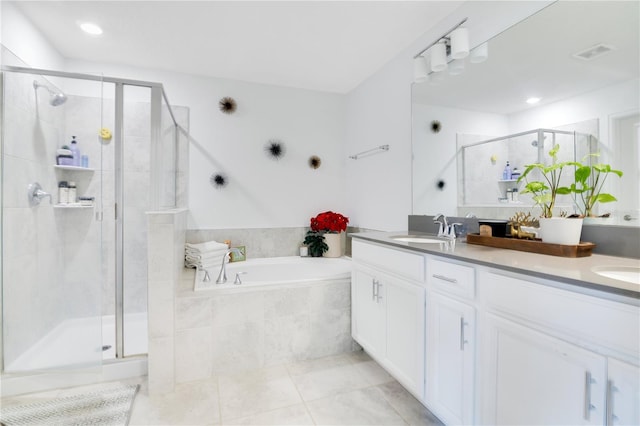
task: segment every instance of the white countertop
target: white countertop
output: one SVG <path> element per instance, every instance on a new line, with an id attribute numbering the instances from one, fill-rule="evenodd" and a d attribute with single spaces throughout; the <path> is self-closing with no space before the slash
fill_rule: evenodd
<path id="1" fill-rule="evenodd" d="M 393 240 L 393 236 L 408 235 L 407 230 L 397 232 L 373 232 L 349 233 L 351 237 L 384 244 L 409 250 L 451 258 L 537 277 L 559 281 L 564 283 L 640 299 L 640 285 L 605 277 L 595 273 L 591 268 L 598 267 L 640 267 L 640 259 L 636 259 L 593 254 L 587 257 L 577 258 L 569 258 L 503 249 L 471 244 L 457 239 L 453 248 L 444 244 L 422 243 L 410 243 Z M 412 236 L 420 233 L 411 232 Z"/>

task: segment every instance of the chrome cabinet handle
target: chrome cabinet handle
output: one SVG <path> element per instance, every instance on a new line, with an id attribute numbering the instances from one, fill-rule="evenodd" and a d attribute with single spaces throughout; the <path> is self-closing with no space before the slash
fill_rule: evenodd
<path id="1" fill-rule="evenodd" d="M 383 298 L 384 297 L 380 296 L 380 287 L 384 287 L 383 286 L 378 280 L 377 284 L 376 299 L 376 303 L 378 303 L 381 301 L 379 300 Z"/>
<path id="2" fill-rule="evenodd" d="M 378 283 L 376 279 L 372 279 L 372 301 L 376 302 L 377 292 L 377 285 Z"/>
<path id="3" fill-rule="evenodd" d="M 590 372 L 586 370 L 585 375 L 585 387 L 584 410 L 584 419 L 590 422 L 590 413 L 595 407 L 591 402 L 591 385 L 595 383 Z"/>
<path id="4" fill-rule="evenodd" d="M 458 282 L 457 279 L 448 277 L 442 275 L 436 274 L 432 274 L 432 277 L 452 283 L 456 283 Z"/>
<path id="5" fill-rule="evenodd" d="M 607 384 L 606 403 L 606 425 L 613 425 L 616 418 L 614 414 L 614 398 L 613 393 L 618 390 L 614 385 L 613 380 L 608 380 Z"/>
<path id="6" fill-rule="evenodd" d="M 468 343 L 465 338 L 465 325 L 467 325 L 468 324 L 464 321 L 464 317 L 460 317 L 460 350 L 464 352 L 464 347 L 465 343 Z"/>

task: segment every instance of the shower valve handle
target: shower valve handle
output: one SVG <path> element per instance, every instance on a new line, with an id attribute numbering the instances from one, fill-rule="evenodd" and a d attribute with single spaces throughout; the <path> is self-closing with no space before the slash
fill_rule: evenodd
<path id="1" fill-rule="evenodd" d="M 39 205 L 43 198 L 48 197 L 50 204 L 52 204 L 51 195 L 50 193 L 44 191 L 39 183 L 37 182 L 28 185 L 28 198 L 30 206 L 35 206 Z"/>

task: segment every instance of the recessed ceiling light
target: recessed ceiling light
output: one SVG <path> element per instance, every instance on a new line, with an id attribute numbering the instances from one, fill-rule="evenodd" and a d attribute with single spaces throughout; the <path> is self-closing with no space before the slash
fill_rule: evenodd
<path id="1" fill-rule="evenodd" d="M 526 103 L 530 104 L 534 104 L 538 103 L 541 99 L 536 97 L 531 97 L 526 100 Z"/>
<path id="2" fill-rule="evenodd" d="M 97 25 L 97 24 L 89 22 L 83 22 L 79 24 L 79 25 L 82 30 L 88 34 L 93 35 L 101 35 L 103 32 L 102 28 Z"/>

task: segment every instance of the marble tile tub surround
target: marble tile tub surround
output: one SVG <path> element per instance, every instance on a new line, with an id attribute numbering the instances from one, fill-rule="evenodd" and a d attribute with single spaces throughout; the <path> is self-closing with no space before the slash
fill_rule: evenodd
<path id="1" fill-rule="evenodd" d="M 247 258 L 255 258 L 293 256 L 299 255 L 299 249 L 309 228 L 305 227 L 289 227 L 285 228 L 260 228 L 238 229 L 192 229 L 187 231 L 187 243 L 200 243 L 213 240 L 220 241 L 231 240 L 232 246 L 245 246 L 247 250 Z M 362 232 L 367 230 L 355 227 L 348 227 L 345 242 L 345 254 L 350 257 L 351 251 L 351 238 L 347 235 L 352 232 Z"/>
<path id="2" fill-rule="evenodd" d="M 351 338 L 351 297 L 349 279 L 321 281 L 284 287 L 276 285 L 259 288 L 249 292 L 193 292 L 194 270 L 185 269 L 182 282 L 175 301 L 175 383 L 181 383 L 208 378 L 225 372 L 242 371 L 346 353 L 358 348 Z"/>
<path id="3" fill-rule="evenodd" d="M 187 209 L 176 209 L 157 212 L 147 212 L 148 296 L 148 337 L 149 341 L 148 354 L 148 374 L 150 387 L 159 393 L 172 391 L 175 383 L 174 347 L 175 338 L 174 321 L 174 304 L 176 292 L 184 269 L 184 248 L 187 218 Z"/>
<path id="4" fill-rule="evenodd" d="M 595 243 L 596 246 L 593 252 L 598 254 L 631 258 L 640 259 L 640 227 L 627 227 L 611 225 L 603 225 L 583 223 L 581 240 Z M 408 228 L 409 232 L 418 232 L 437 233 L 439 227 L 433 223 L 434 216 L 424 215 L 408 215 Z M 448 219 L 449 223 L 456 222 L 464 223 L 467 232 L 478 233 L 478 219 L 452 217 Z"/>

